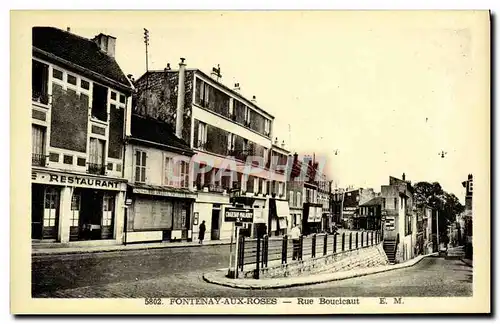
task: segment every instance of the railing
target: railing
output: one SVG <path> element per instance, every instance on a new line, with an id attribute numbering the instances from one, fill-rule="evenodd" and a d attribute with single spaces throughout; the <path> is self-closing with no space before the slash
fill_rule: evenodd
<path id="1" fill-rule="evenodd" d="M 45 92 L 39 91 L 32 89 L 32 101 L 38 102 L 47 105 L 49 102 L 49 95 Z"/>
<path id="2" fill-rule="evenodd" d="M 46 156 L 43 154 L 32 154 L 32 165 L 35 166 L 46 166 Z"/>
<path id="3" fill-rule="evenodd" d="M 88 163 L 88 173 L 99 175 L 104 175 L 106 171 L 106 166 L 105 166 L 101 164 Z"/>
<path id="4" fill-rule="evenodd" d="M 275 237 L 269 238 L 266 234 L 264 237 L 256 239 L 248 239 L 243 236 L 239 238 L 237 255 L 238 265 L 238 271 L 242 271 L 246 268 L 250 267 L 254 267 L 254 278 L 259 279 L 259 275 L 260 269 L 268 267 L 269 263 L 281 264 L 326 256 L 372 246 L 381 243 L 381 236 L 379 231 L 367 231 L 365 232 L 356 232 L 329 234 L 315 234 L 308 236 L 300 236 L 298 240 L 293 240 L 286 235 L 282 237 Z"/>

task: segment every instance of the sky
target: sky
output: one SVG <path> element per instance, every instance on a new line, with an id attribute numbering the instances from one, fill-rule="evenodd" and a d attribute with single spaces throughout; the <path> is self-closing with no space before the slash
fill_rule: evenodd
<path id="1" fill-rule="evenodd" d="M 240 82 L 241 92 L 248 97 L 256 96 L 258 105 L 275 116 L 273 135 L 291 151 L 326 158 L 326 173 L 337 187 L 353 186 L 380 190 L 381 185 L 388 184 L 389 176 L 401 177 L 403 172 L 410 181 L 439 181 L 446 191 L 454 193 L 463 202 L 464 190 L 460 183 L 481 166 L 489 145 L 478 136 L 470 136 L 477 130 L 489 128 L 484 119 L 477 118 L 477 111 L 490 108 L 484 104 L 485 95 L 480 86 L 487 76 L 481 64 L 489 57 L 478 50 L 482 40 L 472 18 L 443 12 L 439 14 L 344 12 L 188 12 L 157 12 L 146 17 L 146 13 L 120 17 L 118 25 L 102 17 L 58 20 L 55 26 L 89 38 L 101 32 L 117 37 L 115 57 L 125 73 L 137 78 L 145 72 L 145 48 L 142 27 L 150 31 L 149 69 L 163 70 L 168 62 L 176 69 L 181 57 L 186 58 L 187 68 L 198 68 L 209 74 L 213 66 L 220 64 L 223 83 L 231 87 L 236 82 Z M 443 159 L 440 155 L 441 151 L 447 152 Z"/>

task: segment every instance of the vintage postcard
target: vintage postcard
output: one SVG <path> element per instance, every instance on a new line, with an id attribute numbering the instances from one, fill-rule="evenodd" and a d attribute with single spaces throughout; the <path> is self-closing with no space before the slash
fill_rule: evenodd
<path id="1" fill-rule="evenodd" d="M 313 314 L 490 313 L 490 13 L 486 11 L 12 11 L 11 20 L 11 312 L 15 314 Z"/>

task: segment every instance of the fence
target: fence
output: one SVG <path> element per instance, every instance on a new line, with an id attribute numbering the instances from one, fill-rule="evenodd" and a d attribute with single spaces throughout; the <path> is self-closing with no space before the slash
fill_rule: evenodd
<path id="1" fill-rule="evenodd" d="M 254 278 L 259 279 L 259 269 L 268 267 L 270 263 L 275 264 L 287 264 L 289 261 L 310 259 L 376 245 L 381 242 L 381 236 L 379 231 L 364 231 L 362 232 L 355 232 L 331 234 L 314 234 L 310 236 L 301 236 L 300 239 L 295 241 L 286 235 L 281 238 L 269 238 L 267 235 L 262 238 L 256 239 L 247 239 L 243 236 L 239 237 L 237 256 L 237 271 L 244 271 L 245 268 L 254 267 Z"/>

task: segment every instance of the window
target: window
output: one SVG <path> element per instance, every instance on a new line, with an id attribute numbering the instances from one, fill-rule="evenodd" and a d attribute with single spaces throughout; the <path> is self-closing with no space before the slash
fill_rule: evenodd
<path id="1" fill-rule="evenodd" d="M 80 87 L 84 89 L 89 90 L 90 86 L 89 82 L 84 80 L 81 80 L 80 83 Z"/>
<path id="2" fill-rule="evenodd" d="M 146 152 L 137 150 L 135 156 L 136 156 L 135 161 L 135 181 L 144 183 L 146 180 Z"/>
<path id="3" fill-rule="evenodd" d="M 124 104 L 126 100 L 125 95 L 121 94 L 120 95 L 119 99 L 120 103 L 123 103 Z"/>
<path id="4" fill-rule="evenodd" d="M 168 186 L 176 187 L 185 188 L 189 186 L 189 163 L 186 161 L 177 161 L 177 163 L 174 163 L 174 160 L 170 157 L 167 156 L 165 159 L 165 169 L 164 184 Z"/>
<path id="5" fill-rule="evenodd" d="M 269 119 L 265 119 L 264 124 L 264 129 L 265 135 L 269 136 L 270 134 L 270 121 Z"/>
<path id="6" fill-rule="evenodd" d="M 89 169 L 93 173 L 102 174 L 103 170 L 104 158 L 105 141 L 95 138 L 90 138 L 89 162 Z"/>
<path id="7" fill-rule="evenodd" d="M 382 198 L 382 208 L 385 209 L 386 207 L 386 199 L 384 198 Z"/>
<path id="8" fill-rule="evenodd" d="M 72 196 L 71 205 L 71 212 L 72 210 L 70 222 L 71 224 L 70 226 L 76 227 L 79 226 L 79 212 L 81 208 L 81 197 L 80 193 L 74 192 Z"/>
<path id="9" fill-rule="evenodd" d="M 228 133 L 228 140 L 227 147 L 228 153 L 231 153 L 235 148 L 235 141 L 236 135 L 231 133 Z"/>
<path id="10" fill-rule="evenodd" d="M 251 109 L 247 107 L 246 109 L 245 116 L 245 124 L 248 126 L 250 126 L 251 120 Z"/>
<path id="11" fill-rule="evenodd" d="M 45 198 L 44 205 L 45 209 L 44 214 L 44 218 L 43 222 L 45 227 L 55 227 L 56 225 L 58 205 L 59 205 L 59 194 L 58 189 L 52 187 L 48 187 L 45 192 Z"/>
<path id="12" fill-rule="evenodd" d="M 111 98 L 111 100 L 116 100 L 117 98 L 117 93 L 112 91 L 110 96 Z"/>
<path id="13" fill-rule="evenodd" d="M 67 82 L 70 84 L 75 85 L 77 84 L 77 80 L 75 76 L 68 74 L 67 75 Z"/>
<path id="14" fill-rule="evenodd" d="M 297 195 L 296 200 L 297 207 L 301 207 L 302 203 L 301 197 L 301 193 L 299 192 L 297 192 L 296 195 Z"/>
<path id="15" fill-rule="evenodd" d="M 205 123 L 201 122 L 199 122 L 198 127 L 198 140 L 197 147 L 201 149 L 204 149 L 204 147 L 207 141 L 207 126 Z"/>
<path id="16" fill-rule="evenodd" d="M 32 125 L 32 165 L 45 166 L 45 128 L 37 125 Z"/>
<path id="17" fill-rule="evenodd" d="M 398 203 L 398 198 L 394 198 L 394 209 L 397 209 Z"/>
<path id="18" fill-rule="evenodd" d="M 229 110 L 229 115 L 231 118 L 234 114 L 234 101 L 235 101 L 234 99 L 230 99 Z"/>
<path id="19" fill-rule="evenodd" d="M 294 192 L 290 190 L 289 193 L 289 205 L 291 206 L 295 206 L 294 197 Z"/>
<path id="20" fill-rule="evenodd" d="M 404 200 L 402 197 L 400 200 L 400 209 L 403 209 L 404 207 Z"/>
<path id="21" fill-rule="evenodd" d="M 254 193 L 255 191 L 254 187 L 255 183 L 254 179 L 255 180 L 254 176 L 250 175 L 248 175 L 247 186 L 246 185 L 247 190 L 245 190 L 249 193 Z"/>
<path id="22" fill-rule="evenodd" d="M 108 121 L 107 108 L 107 104 L 108 88 L 99 85 L 93 82 L 92 110 L 92 116 L 102 121 Z"/>
<path id="23" fill-rule="evenodd" d="M 114 196 L 107 194 L 105 194 L 103 198 L 103 211 L 102 222 L 102 226 L 112 226 L 114 207 Z"/>
<path id="24" fill-rule="evenodd" d="M 180 161 L 180 170 L 179 174 L 180 178 L 180 182 L 179 186 L 182 188 L 187 188 L 189 185 L 189 163 L 186 161 Z"/>
<path id="25" fill-rule="evenodd" d="M 49 69 L 48 65 L 42 63 L 34 60 L 32 60 L 32 100 L 38 102 L 45 104 L 48 104 L 48 69 Z"/>
<path id="26" fill-rule="evenodd" d="M 63 155 L 63 162 L 64 164 L 68 164 L 72 165 L 73 163 L 73 156 L 69 155 Z"/>
<path id="27" fill-rule="evenodd" d="M 53 69 L 53 75 L 52 73 L 53 78 L 61 80 L 63 80 L 63 72 L 54 68 Z"/>
<path id="28" fill-rule="evenodd" d="M 469 187 L 469 192 L 472 193 L 473 191 L 473 181 L 471 180 L 468 181 Z"/>

